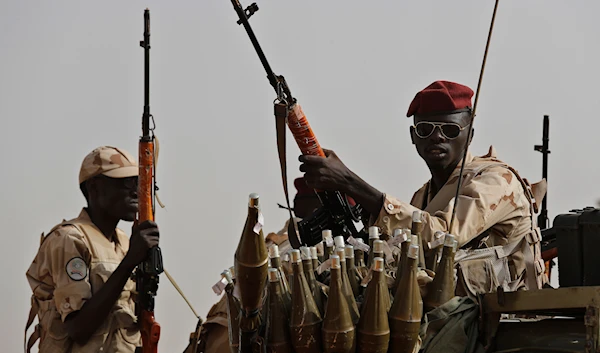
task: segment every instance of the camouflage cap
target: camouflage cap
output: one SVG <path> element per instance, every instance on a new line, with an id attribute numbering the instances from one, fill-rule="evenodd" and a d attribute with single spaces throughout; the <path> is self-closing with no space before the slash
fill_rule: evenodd
<path id="1" fill-rule="evenodd" d="M 121 178 L 138 176 L 138 165 L 136 159 L 125 150 L 109 146 L 101 146 L 90 152 L 84 159 L 82 163 L 79 175 L 79 184 L 91 178 L 101 174 L 114 178 Z"/>

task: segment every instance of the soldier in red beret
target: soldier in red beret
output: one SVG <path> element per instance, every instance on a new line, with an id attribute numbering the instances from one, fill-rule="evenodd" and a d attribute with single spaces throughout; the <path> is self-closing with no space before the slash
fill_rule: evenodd
<path id="1" fill-rule="evenodd" d="M 477 158 L 467 153 L 456 215 L 450 230 L 451 219 L 461 162 L 465 148 L 471 141 L 468 137 L 468 129 L 472 111 L 471 99 L 474 93 L 469 87 L 449 81 L 436 81 L 417 93 L 410 104 L 406 115 L 413 118 L 413 124 L 410 128 L 410 137 L 418 153 L 428 166 L 432 177 L 414 194 L 409 204 L 376 189 L 346 167 L 334 151 L 326 150 L 326 158 L 311 156 L 300 156 L 300 170 L 305 173 L 305 179 L 310 187 L 323 190 L 336 190 L 346 193 L 363 206 L 371 215 L 370 224 L 378 226 L 390 236 L 395 228 L 410 228 L 414 211 L 421 211 L 423 247 L 427 258 L 434 252 L 429 249 L 438 246 L 434 234 L 438 231 L 454 235 L 459 247 L 455 259 L 460 269 L 459 277 L 463 281 L 457 287 L 457 295 L 473 295 L 494 291 L 499 284 L 507 291 L 522 289 L 538 289 L 546 282 L 540 246 L 541 234 L 534 216 L 538 211 L 538 204 L 545 193 L 545 183 L 531 185 L 507 164 L 497 159 L 493 146 L 486 155 Z M 475 256 L 486 252 L 484 258 Z M 504 265 L 494 267 L 493 263 Z"/>

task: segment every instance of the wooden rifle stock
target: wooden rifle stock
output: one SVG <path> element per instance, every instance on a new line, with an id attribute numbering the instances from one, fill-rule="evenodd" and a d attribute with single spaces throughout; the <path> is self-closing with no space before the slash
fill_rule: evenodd
<path id="1" fill-rule="evenodd" d="M 144 110 L 142 120 L 142 135 L 139 140 L 139 148 L 138 153 L 139 159 L 138 194 L 139 203 L 137 224 L 147 221 L 154 221 L 154 193 L 155 189 L 154 166 L 155 153 L 154 148 L 154 137 L 151 133 L 150 123 L 151 117 L 149 103 L 149 61 L 150 39 L 150 16 L 148 8 L 144 12 L 144 40 L 139 43 L 144 50 L 145 63 L 144 94 Z M 142 339 L 142 353 L 157 353 L 161 327 L 154 319 L 154 300 L 158 287 L 159 274 L 163 272 L 161 251 L 159 247 L 155 247 L 149 250 L 148 258 L 136 268 L 136 284 L 138 295 L 136 306 Z"/>

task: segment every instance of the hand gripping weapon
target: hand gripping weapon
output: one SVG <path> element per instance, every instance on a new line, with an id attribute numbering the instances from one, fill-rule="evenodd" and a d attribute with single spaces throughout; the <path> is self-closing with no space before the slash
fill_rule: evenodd
<path id="1" fill-rule="evenodd" d="M 154 221 L 155 192 L 157 188 L 155 182 L 155 158 L 154 117 L 150 114 L 149 97 L 149 84 L 150 18 L 149 9 L 144 10 L 144 39 L 139 43 L 144 50 L 145 63 L 144 82 L 144 106 L 142 120 L 142 135 L 139 140 L 139 168 L 138 191 L 139 202 L 138 211 L 138 219 L 135 223 L 140 223 L 148 220 Z M 154 320 L 154 310 L 155 298 L 158 288 L 159 276 L 163 271 L 161 249 L 157 246 L 150 249 L 147 259 L 138 266 L 135 273 L 136 277 L 136 288 L 138 297 L 136 303 L 136 308 L 138 319 L 141 325 L 142 347 L 142 353 L 157 353 L 158 342 L 160 337 L 160 325 Z M 150 120 L 152 120 L 153 125 L 150 129 Z"/>
<path id="2" fill-rule="evenodd" d="M 283 76 L 275 75 L 268 62 L 248 21 L 248 20 L 258 9 L 257 3 L 253 3 L 244 10 L 238 0 L 231 0 L 233 6 L 239 17 L 237 23 L 243 25 L 253 45 L 266 72 L 269 82 L 276 92 L 277 97 L 274 101 L 274 110 L 276 121 L 277 143 L 283 186 L 290 218 L 288 229 L 288 236 L 293 248 L 298 248 L 302 245 L 313 246 L 322 241 L 321 230 L 330 229 L 336 235 L 351 236 L 355 237 L 360 236 L 354 223 L 361 221 L 362 207 L 350 198 L 337 191 L 325 191 L 315 190 L 323 206 L 309 217 L 298 222 L 298 230 L 300 234 L 300 239 L 298 239 L 289 202 L 288 187 L 287 187 L 285 127 L 286 121 L 302 154 L 326 157 L 300 106 L 292 95 L 289 87 Z"/>

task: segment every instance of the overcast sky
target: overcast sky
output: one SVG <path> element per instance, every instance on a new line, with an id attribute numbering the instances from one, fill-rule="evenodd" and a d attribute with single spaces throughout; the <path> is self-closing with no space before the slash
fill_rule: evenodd
<path id="1" fill-rule="evenodd" d="M 119 146 L 136 155 L 143 104 L 143 50 L 138 43 L 142 39 L 144 7 L 151 9 L 151 111 L 156 121 L 161 150 L 158 168 L 160 195 L 167 208 L 157 210 L 165 265 L 203 317 L 218 298 L 210 289 L 223 269 L 233 264 L 233 256 L 245 219 L 248 193 L 260 193 L 266 231 L 278 231 L 286 220 L 286 212 L 276 205 L 285 202 L 279 175 L 272 102 L 275 95 L 229 0 L 171 1 L 0 1 L 0 115 L 5 132 L 0 142 L 3 164 L 0 212 L 4 229 L 1 335 L 5 352 L 20 351 L 31 291 L 24 275 L 37 249 L 40 235 L 65 218 L 74 218 L 85 204 L 77 184 L 80 163 L 86 154 L 99 145 Z M 475 91 L 494 1 L 284 1 L 262 0 L 251 22 L 274 71 L 285 76 L 323 147 L 335 150 L 349 167 L 377 188 L 407 201 L 430 175 L 410 143 L 406 110 L 416 92 L 439 79 L 461 82 Z M 598 46 L 600 2 L 589 0 L 501 0 L 481 92 L 471 152 L 485 155 L 490 144 L 496 146 L 499 158 L 511 164 L 532 182 L 541 179 L 541 155 L 532 148 L 541 142 L 543 114 L 550 115 L 549 213 L 552 218 L 571 209 L 594 205 L 600 194 L 596 187 L 600 172 L 597 161 L 600 102 L 598 88 L 600 53 Z M 162 325 L 161 352 L 182 352 L 197 319 L 162 275 L 156 305 L 156 319 Z M 294 177 L 299 176 L 296 145 L 288 139 L 290 187 Z M 130 222 L 119 224 L 129 234 Z"/>

